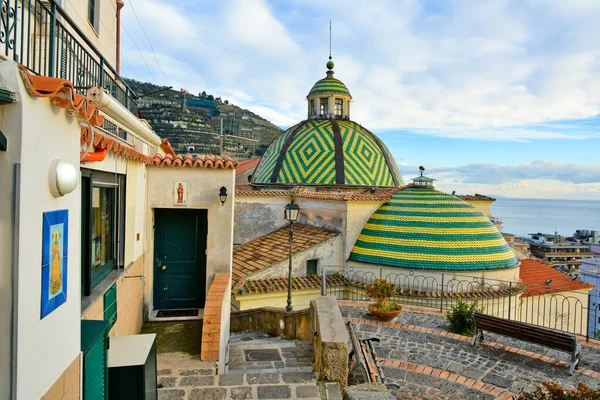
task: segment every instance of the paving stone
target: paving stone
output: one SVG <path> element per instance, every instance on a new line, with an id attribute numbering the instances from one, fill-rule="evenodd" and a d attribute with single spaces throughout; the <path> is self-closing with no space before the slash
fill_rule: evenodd
<path id="1" fill-rule="evenodd" d="M 315 386 L 298 386 L 296 389 L 296 397 L 301 398 L 312 398 L 319 397 L 319 392 L 317 387 Z"/>
<path id="2" fill-rule="evenodd" d="M 228 374 L 226 375 L 219 375 L 219 380 L 218 385 L 221 386 L 235 386 L 242 385 L 244 384 L 243 379 L 243 375 L 238 375 Z"/>
<path id="3" fill-rule="evenodd" d="M 161 400 L 183 400 L 185 396 L 185 391 L 181 390 L 178 390 L 168 389 L 166 390 L 158 390 L 158 399 Z"/>
<path id="4" fill-rule="evenodd" d="M 489 373 L 483 377 L 482 381 L 489 384 L 503 388 L 508 388 L 513 384 L 514 380 L 509 378 L 504 377 L 491 373 Z"/>
<path id="5" fill-rule="evenodd" d="M 182 370 L 178 373 L 182 376 L 201 375 L 213 375 L 214 371 L 209 369 L 197 369 L 193 370 Z"/>
<path id="6" fill-rule="evenodd" d="M 188 400 L 225 400 L 227 392 L 225 388 L 212 387 L 210 388 L 201 388 L 193 389 L 190 394 Z"/>
<path id="7" fill-rule="evenodd" d="M 157 384 L 159 388 L 171 388 L 176 386 L 176 378 L 172 377 L 166 377 L 160 376 L 162 377 L 158 377 Z"/>
<path id="8" fill-rule="evenodd" d="M 291 388 L 286 385 L 281 385 L 277 386 L 259 386 L 257 389 L 258 399 L 287 399 L 291 398 Z"/>
<path id="9" fill-rule="evenodd" d="M 287 383 L 306 383 L 311 382 L 315 380 L 314 376 L 312 372 L 291 372 L 287 373 L 283 373 L 282 376 L 284 382 Z"/>
<path id="10" fill-rule="evenodd" d="M 252 389 L 253 388 L 245 386 L 247 387 L 231 387 L 230 390 L 229 396 L 231 400 L 243 400 L 252 399 L 253 397 Z"/>
<path id="11" fill-rule="evenodd" d="M 250 373 L 246 375 L 247 384 L 251 385 L 262 384 L 273 384 L 280 383 L 280 375 L 277 373 Z"/>
<path id="12" fill-rule="evenodd" d="M 458 373 L 456 374 L 461 374 L 462 372 L 465 368 L 465 366 L 461 364 L 454 361 L 452 361 L 448 363 L 445 369 L 451 372 Z"/>
<path id="13" fill-rule="evenodd" d="M 182 377 L 180 381 L 179 386 L 189 386 L 193 387 L 204 386 L 210 386 L 214 385 L 215 380 L 215 376 L 188 376 L 186 377 Z"/>

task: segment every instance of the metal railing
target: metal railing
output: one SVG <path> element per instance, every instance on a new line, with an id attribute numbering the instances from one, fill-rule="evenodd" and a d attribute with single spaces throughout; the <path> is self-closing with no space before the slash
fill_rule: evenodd
<path id="1" fill-rule="evenodd" d="M 406 273 L 397 273 L 383 268 L 355 267 L 325 267 L 322 271 L 322 278 L 328 275 L 338 274 L 344 278 L 344 286 L 326 286 L 326 280 L 322 279 L 321 293 L 335 296 L 338 300 L 370 301 L 365 291 L 376 278 L 384 279 L 396 285 L 396 293 L 392 299 L 393 303 L 433 308 L 443 311 L 450 310 L 460 300 L 469 304 L 477 301 L 478 307 L 483 308 L 483 313 L 506 319 L 524 322 L 548 328 L 593 338 L 596 333 L 593 322 L 597 321 L 600 314 L 600 305 L 591 304 L 591 295 L 584 292 L 564 290 L 548 285 L 534 285 L 517 282 L 474 277 L 456 274 L 422 274 L 418 271 Z"/>
<path id="2" fill-rule="evenodd" d="M 137 112 L 136 96 L 102 54 L 74 22 L 63 8 L 54 0 L 0 0 L 0 51 L 5 57 L 23 65 L 34 74 L 65 79 L 73 83 L 78 93 L 85 95 L 89 87 L 102 87 L 116 99 L 134 113 Z"/>

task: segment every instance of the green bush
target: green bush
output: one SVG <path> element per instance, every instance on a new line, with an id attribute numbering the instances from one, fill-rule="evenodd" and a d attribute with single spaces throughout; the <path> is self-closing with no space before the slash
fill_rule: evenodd
<path id="1" fill-rule="evenodd" d="M 468 336 L 473 335 L 474 323 L 474 312 L 483 312 L 483 308 L 479 309 L 477 307 L 477 301 L 475 301 L 470 305 L 459 299 L 456 306 L 452 306 L 452 310 L 447 312 L 446 318 L 450 325 L 450 332 L 462 335 L 466 335 Z"/>
<path id="2" fill-rule="evenodd" d="M 533 392 L 527 393 L 522 393 L 516 397 L 516 400 L 596 400 L 600 399 L 600 388 L 594 390 L 581 382 L 579 382 L 576 390 L 567 391 L 559 385 L 553 382 L 543 382 L 542 385 L 537 387 Z"/>
<path id="3" fill-rule="evenodd" d="M 391 312 L 401 310 L 401 306 L 392 303 L 390 300 L 396 291 L 395 285 L 386 281 L 386 280 L 377 278 L 366 290 L 366 295 L 377 303 L 369 308 L 372 310 L 376 310 L 380 312 Z"/>

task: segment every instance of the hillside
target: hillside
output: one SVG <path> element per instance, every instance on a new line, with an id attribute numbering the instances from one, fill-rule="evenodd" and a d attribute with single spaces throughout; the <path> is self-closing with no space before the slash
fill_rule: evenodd
<path id="1" fill-rule="evenodd" d="M 270 142 L 283 131 L 267 120 L 251 112 L 205 92 L 196 95 L 175 90 L 164 90 L 160 87 L 151 83 L 125 79 L 127 83 L 141 98 L 137 100 L 141 117 L 149 121 L 157 134 L 169 140 L 176 152 L 201 154 L 205 153 L 216 154 L 222 153 L 242 159 L 262 155 Z M 221 123 L 223 127 L 222 144 L 220 139 Z"/>

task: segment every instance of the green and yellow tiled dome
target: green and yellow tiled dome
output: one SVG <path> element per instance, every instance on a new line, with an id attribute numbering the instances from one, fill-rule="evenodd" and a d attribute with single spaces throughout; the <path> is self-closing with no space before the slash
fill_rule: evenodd
<path id="1" fill-rule="evenodd" d="M 379 208 L 371 217 L 360 234 L 349 258 L 354 261 L 396 267 L 421 269 L 466 271 L 507 269 L 518 266 L 519 262 L 505 240 L 488 218 L 469 204 L 454 196 L 428 188 L 413 188 L 402 189 L 391 197 L 390 201 Z"/>
<path id="2" fill-rule="evenodd" d="M 308 96 L 315 94 L 322 93 L 335 93 L 342 94 L 347 96 L 351 96 L 349 91 L 343 82 L 335 78 L 329 76 L 316 82 L 311 89 Z"/>
<path id="3" fill-rule="evenodd" d="M 386 146 L 372 133 L 357 123 L 348 120 L 330 119 L 314 119 L 304 121 L 290 128 L 272 142 L 264 154 L 251 179 L 251 184 L 300 185 L 314 185 L 382 187 L 395 187 L 402 186 L 403 182 L 395 162 Z"/>

